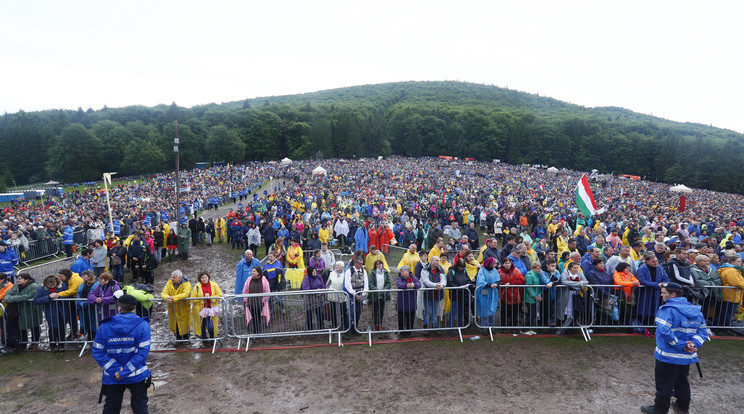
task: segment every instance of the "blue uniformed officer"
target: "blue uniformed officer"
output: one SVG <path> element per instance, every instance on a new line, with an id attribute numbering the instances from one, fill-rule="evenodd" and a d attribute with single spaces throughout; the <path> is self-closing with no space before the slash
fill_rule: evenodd
<path id="1" fill-rule="evenodd" d="M 689 373 L 689 365 L 698 362 L 697 350 L 708 339 L 707 330 L 700 306 L 695 306 L 689 303 L 687 299 L 683 297 L 684 290 L 678 283 L 663 283 L 661 289 L 661 296 L 664 303 L 657 312 L 655 320 L 657 328 L 656 332 L 655 369 L 656 396 L 654 405 L 640 407 L 641 411 L 647 413 L 667 413 L 671 404 L 678 412 L 685 413 L 689 410 L 691 398 L 690 387 L 688 379 Z M 676 397 L 676 401 L 670 404 L 672 396 Z"/>
<path id="2" fill-rule="evenodd" d="M 138 302 L 136 298 L 127 294 L 123 294 L 118 298 L 117 305 L 118 314 L 110 318 L 103 320 L 97 332 L 92 350 L 92 354 L 97 363 L 103 368 L 101 395 L 106 397 L 102 413 L 120 413 L 124 390 L 129 389 L 131 393 L 131 407 L 135 414 L 147 413 L 147 390 L 151 381 L 150 373 L 146 361 L 150 350 L 151 338 L 150 326 L 147 320 L 137 316 L 134 312 Z"/>

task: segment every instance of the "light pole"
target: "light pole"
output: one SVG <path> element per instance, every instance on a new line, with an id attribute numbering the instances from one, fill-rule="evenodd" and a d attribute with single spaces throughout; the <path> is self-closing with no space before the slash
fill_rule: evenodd
<path id="1" fill-rule="evenodd" d="M 173 148 L 175 155 L 176 184 L 176 229 L 180 228 L 180 188 L 179 157 L 179 146 L 178 129 L 178 123 L 179 122 L 175 121 L 175 137 L 173 141 L 174 146 Z"/>
<path id="2" fill-rule="evenodd" d="M 103 173 L 103 178 L 106 196 L 107 206 L 109 215 L 109 219 L 110 227 L 111 232 L 114 232 L 113 220 L 108 188 L 109 185 L 111 185 L 111 177 L 117 174 L 117 172 L 111 172 L 109 173 Z"/>

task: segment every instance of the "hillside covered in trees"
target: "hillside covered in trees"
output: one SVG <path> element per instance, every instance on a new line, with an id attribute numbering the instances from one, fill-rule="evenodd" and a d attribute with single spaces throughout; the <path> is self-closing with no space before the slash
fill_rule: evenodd
<path id="1" fill-rule="evenodd" d="M 65 182 L 99 179 L 103 171 L 116 171 L 125 175 L 174 170 L 172 146 L 175 120 L 179 122 L 181 168 L 191 168 L 199 161 L 277 160 L 286 156 L 295 159 L 312 158 L 320 150 L 325 158 L 337 157 L 346 158 L 396 154 L 416 157 L 444 155 L 490 160 L 496 158 L 509 163 L 546 164 L 573 169 L 632 174 L 654 180 L 744 194 L 744 158 L 742 134 L 698 124 L 673 122 L 615 107 L 587 108 L 553 99 L 492 86 L 457 82 L 403 82 L 343 88 L 298 95 L 261 98 L 183 108 L 175 104 L 152 107 L 135 106 L 97 110 L 52 110 L 6 114 L 0 117 L 0 145 L 5 156 L 0 168 L 0 191 L 14 180 L 18 185 L 52 179 Z"/>

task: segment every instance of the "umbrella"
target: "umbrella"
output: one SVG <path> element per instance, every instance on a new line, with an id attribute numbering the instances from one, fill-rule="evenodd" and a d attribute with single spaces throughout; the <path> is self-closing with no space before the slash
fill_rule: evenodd
<path id="1" fill-rule="evenodd" d="M 693 192 L 693 190 L 686 186 L 682 184 L 680 184 L 670 188 L 670 191 L 674 192 L 683 193 L 688 193 L 688 194 Z"/>

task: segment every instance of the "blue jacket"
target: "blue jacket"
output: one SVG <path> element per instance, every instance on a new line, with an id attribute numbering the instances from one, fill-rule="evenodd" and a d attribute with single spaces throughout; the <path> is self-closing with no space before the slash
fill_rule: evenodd
<path id="1" fill-rule="evenodd" d="M 141 318 L 133 313 L 123 313 L 103 320 L 96 334 L 92 350 L 92 355 L 96 361 L 103 369 L 102 380 L 103 384 L 133 384 L 144 380 L 150 376 L 146 360 L 150 350 L 151 338 L 150 326 L 146 319 Z M 122 380 L 114 378 L 117 371 Z"/>
<path id="2" fill-rule="evenodd" d="M 662 266 L 657 266 L 656 276 L 656 280 L 651 280 L 651 273 L 647 265 L 645 264 L 638 269 L 636 276 L 642 286 L 638 291 L 636 308 L 639 315 L 649 317 L 655 314 L 660 304 L 660 290 L 659 283 L 666 283 L 670 281 L 668 276 Z"/>
<path id="3" fill-rule="evenodd" d="M 540 271 L 540 278 L 541 284 L 546 285 L 551 282 L 551 279 L 553 279 L 554 285 L 560 281 L 561 277 L 560 271 L 556 270 L 553 275 L 550 274 L 546 271 Z M 555 291 L 556 289 L 555 286 L 549 289 L 550 295 L 550 299 L 553 300 L 555 299 Z"/>
<path id="4" fill-rule="evenodd" d="M 476 314 L 479 316 L 493 316 L 497 311 L 499 303 L 499 292 L 498 288 L 492 288 L 490 285 L 494 283 L 500 283 L 501 279 L 497 269 L 495 268 L 489 271 L 483 266 L 478 272 L 476 278 L 476 289 L 475 293 L 476 305 Z M 482 293 L 485 288 L 486 294 Z M 480 322 L 485 325 L 486 321 Z"/>
<path id="5" fill-rule="evenodd" d="M 271 280 L 276 278 L 278 274 L 277 270 L 283 270 L 283 266 L 279 260 L 276 260 L 272 263 L 267 260 L 263 266 L 263 272 L 267 279 Z"/>
<path id="6" fill-rule="evenodd" d="M 64 232 L 62 236 L 63 244 L 66 245 L 72 245 L 73 243 L 73 229 L 70 225 L 66 226 Z"/>
<path id="7" fill-rule="evenodd" d="M 678 365 L 689 365 L 698 361 L 697 353 L 689 353 L 684 351 L 687 341 L 692 341 L 698 349 L 708 338 L 706 325 L 701 311 L 701 307 L 690 304 L 685 297 L 669 298 L 666 303 L 660 307 L 656 315 L 656 344 L 655 355 L 656 359 L 662 362 Z"/>
<path id="8" fill-rule="evenodd" d="M 87 295 L 85 296 L 82 295 L 84 287 L 85 287 L 85 283 L 81 283 L 78 288 L 77 295 L 76 293 L 76 298 L 83 298 L 87 299 Z M 87 301 L 82 301 L 76 302 L 77 309 L 80 310 L 87 309 L 89 304 L 90 303 L 86 300 Z M 99 286 L 99 282 L 97 280 L 91 287 L 90 291 L 88 292 L 92 292 L 95 288 Z"/>
<path id="9" fill-rule="evenodd" d="M 63 327 L 67 318 L 69 315 L 69 301 L 51 299 L 49 296 L 52 292 L 44 286 L 39 286 L 33 300 L 34 305 L 40 305 L 44 307 L 44 313 L 48 326 L 51 328 Z M 58 292 L 62 290 L 61 287 L 55 290 Z"/>
<path id="10" fill-rule="evenodd" d="M 14 250 L 11 246 L 7 246 L 5 252 L 0 254 L 0 272 L 8 274 L 15 274 L 14 266 L 18 264 L 17 256 Z"/>
<path id="11" fill-rule="evenodd" d="M 511 261 L 514 266 L 515 267 L 523 274 L 521 275 L 526 275 L 529 270 L 523 261 L 522 262 L 521 256 L 514 257 L 511 253 L 508 257 Z"/>
<path id="12" fill-rule="evenodd" d="M 92 266 L 90 260 L 86 259 L 81 255 L 79 256 L 78 256 L 77 260 L 70 268 L 71 271 L 75 273 L 82 274 L 82 272 L 88 270 L 92 270 Z"/>
<path id="13" fill-rule="evenodd" d="M 366 253 L 368 252 L 368 234 L 367 229 L 363 227 L 359 227 L 355 233 L 354 238 L 356 245 L 356 249 L 360 249 Z"/>
<path id="14" fill-rule="evenodd" d="M 236 272 L 235 287 L 235 295 L 239 295 L 243 294 L 243 289 L 246 282 L 250 277 L 253 267 L 257 267 L 261 270 L 261 264 L 259 260 L 254 257 L 250 263 L 246 262 L 245 257 L 237 264 Z"/>

